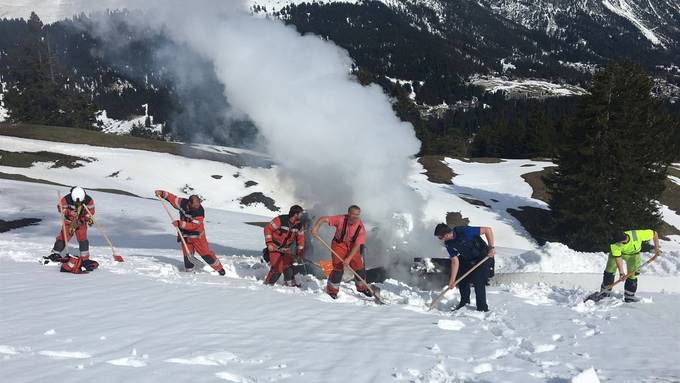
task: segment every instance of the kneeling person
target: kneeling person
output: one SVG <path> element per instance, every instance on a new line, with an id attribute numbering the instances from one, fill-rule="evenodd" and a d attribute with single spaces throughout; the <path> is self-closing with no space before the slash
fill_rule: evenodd
<path id="1" fill-rule="evenodd" d="M 293 244 L 296 244 L 296 252 L 298 257 L 303 257 L 305 240 L 304 235 L 304 228 L 300 219 L 304 213 L 303 208 L 297 205 L 293 205 L 289 210 L 289 215 L 280 215 L 276 217 L 264 227 L 264 231 L 265 241 L 269 257 L 270 269 L 265 279 L 265 284 L 274 285 L 279 278 L 283 273 L 285 285 L 299 287 L 294 278 L 293 262 L 294 260 L 291 251 Z"/>

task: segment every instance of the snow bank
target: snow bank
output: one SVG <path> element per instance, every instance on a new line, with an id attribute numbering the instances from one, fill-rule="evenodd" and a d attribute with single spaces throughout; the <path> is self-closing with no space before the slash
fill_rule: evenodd
<path id="1" fill-rule="evenodd" d="M 153 116 L 145 115 L 133 118 L 129 120 L 117 120 L 108 117 L 106 110 L 103 110 L 96 113 L 96 120 L 102 127 L 102 132 L 110 134 L 116 134 L 118 135 L 129 134 L 135 126 L 145 127 L 147 129 L 152 132 L 158 133 L 162 133 L 162 124 L 153 124 Z M 147 128 L 145 126 L 147 117 L 151 120 L 151 126 Z M 145 107 L 148 114 L 148 107 L 145 103 Z"/>

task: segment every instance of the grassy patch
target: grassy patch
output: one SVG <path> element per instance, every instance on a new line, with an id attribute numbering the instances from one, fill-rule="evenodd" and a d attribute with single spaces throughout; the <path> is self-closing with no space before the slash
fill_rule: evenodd
<path id="1" fill-rule="evenodd" d="M 548 167 L 538 171 L 534 172 L 526 173 L 521 176 L 532 188 L 532 198 L 548 203 L 550 198 L 550 195 L 547 190 L 543 177 L 553 173 L 556 167 Z"/>
<path id="2" fill-rule="evenodd" d="M 456 175 L 451 168 L 444 163 L 444 156 L 434 156 L 430 155 L 418 158 L 418 162 L 425 168 L 425 174 L 430 182 L 441 184 L 452 184 L 452 180 Z"/>
<path id="3" fill-rule="evenodd" d="M 53 162 L 52 168 L 57 168 L 66 167 L 70 169 L 76 168 L 84 166 L 82 162 L 88 163 L 94 161 L 93 159 L 79 157 L 44 151 L 36 152 L 13 152 L 0 150 L 0 165 L 4 166 L 24 168 L 31 168 L 35 163 L 44 162 Z"/>
<path id="4" fill-rule="evenodd" d="M 254 167 L 271 167 L 271 162 L 266 158 L 246 153 L 217 153 L 204 150 L 185 144 L 162 141 L 138 137 L 107 134 L 95 131 L 81 129 L 28 124 L 14 124 L 0 123 L 0 135 L 31 139 L 106 147 L 131 149 L 172 154 L 195 159 L 203 159 L 226 163 L 239 167 L 247 166 Z"/>

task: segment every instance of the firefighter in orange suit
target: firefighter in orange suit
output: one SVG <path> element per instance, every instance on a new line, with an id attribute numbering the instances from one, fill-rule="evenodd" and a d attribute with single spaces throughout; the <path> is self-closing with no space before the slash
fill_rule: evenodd
<path id="1" fill-rule="evenodd" d="M 172 222 L 180 231 L 186 242 L 188 249 L 182 247 L 184 257 L 185 271 L 193 271 L 195 266 L 191 261 L 189 257 L 190 254 L 198 253 L 203 259 L 210 266 L 221 275 L 225 275 L 224 269 L 214 251 L 210 249 L 205 232 L 204 222 L 205 214 L 200 198 L 196 195 L 191 195 L 188 199 L 178 197 L 166 191 L 160 190 L 156 190 L 155 195 L 166 200 L 175 208 L 179 211 L 180 219 Z"/>
<path id="2" fill-rule="evenodd" d="M 304 213 L 303 209 L 298 205 L 293 205 L 289 210 L 289 214 L 277 216 L 269 223 L 264 228 L 265 241 L 269 255 L 270 269 L 265 279 L 265 284 L 274 285 L 282 273 L 284 275 L 284 285 L 300 287 L 294 280 L 292 247 L 294 243 L 296 246 L 296 255 L 303 258 L 304 250 L 304 228 L 300 219 Z"/>
<path id="3" fill-rule="evenodd" d="M 339 292 L 339 288 L 345 266 L 349 266 L 366 281 L 366 272 L 363 258 L 361 253 L 361 249 L 365 244 L 365 228 L 360 218 L 361 210 L 358 206 L 353 205 L 348 208 L 348 213 L 345 215 L 323 216 L 318 219 L 312 229 L 312 236 L 317 237 L 320 226 L 325 223 L 336 228 L 331 248 L 341 259 L 331 254 L 333 269 L 329 276 L 327 284 L 327 292 L 332 298 L 336 299 Z M 355 277 L 355 284 L 358 291 L 370 297 L 372 294 L 367 285 Z"/>

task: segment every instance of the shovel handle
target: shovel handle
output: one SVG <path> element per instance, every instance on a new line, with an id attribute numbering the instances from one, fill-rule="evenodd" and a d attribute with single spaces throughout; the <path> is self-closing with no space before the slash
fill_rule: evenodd
<path id="1" fill-rule="evenodd" d="M 182 243 L 187 255 L 191 254 L 190 253 L 188 246 L 178 227 L 177 228 L 174 224 L 173 226 Z M 157 196 L 155 197 L 158 198 L 167 214 L 170 219 L 171 223 L 174 221 L 172 215 L 166 205 L 164 200 L 161 197 Z"/>
<path id="2" fill-rule="evenodd" d="M 476 269 L 480 266 L 487 260 L 492 257 L 487 255 L 487 256 L 477 263 L 469 270 L 460 277 L 459 278 L 455 280 L 454 285 L 456 285 Z M 436 297 L 429 306 L 428 311 L 432 310 L 438 301 L 442 299 L 446 292 L 450 291 L 450 287 L 447 286 L 445 290 Z"/>
<path id="3" fill-rule="evenodd" d="M 354 270 L 350 267 L 349 269 L 351 270 L 355 277 L 365 284 L 374 297 L 379 300 L 379 299 L 375 293 L 374 289 L 368 284 L 366 280 L 362 277 Z M 323 240 L 320 236 L 316 235 L 315 238 L 317 239 L 326 247 L 331 251 L 331 254 L 341 261 L 345 262 L 344 261 L 343 258 L 338 255 L 332 248 L 330 245 Z"/>

